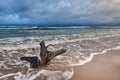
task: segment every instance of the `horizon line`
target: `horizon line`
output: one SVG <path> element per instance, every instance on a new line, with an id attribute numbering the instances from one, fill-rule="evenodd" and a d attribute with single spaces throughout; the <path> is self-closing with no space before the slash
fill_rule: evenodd
<path id="1" fill-rule="evenodd" d="M 54 27 L 67 26 L 120 26 L 120 24 L 0 24 L 0 26 L 35 26 L 48 27 L 53 26 Z"/>

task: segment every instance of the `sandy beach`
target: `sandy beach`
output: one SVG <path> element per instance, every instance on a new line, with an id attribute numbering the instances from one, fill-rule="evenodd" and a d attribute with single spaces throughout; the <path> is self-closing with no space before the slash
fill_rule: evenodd
<path id="1" fill-rule="evenodd" d="M 120 50 L 112 50 L 107 52 L 104 54 L 100 54 L 93 57 L 95 58 L 91 59 L 93 60 L 85 64 L 80 66 L 74 67 L 75 73 L 72 78 L 71 80 L 120 80 Z"/>

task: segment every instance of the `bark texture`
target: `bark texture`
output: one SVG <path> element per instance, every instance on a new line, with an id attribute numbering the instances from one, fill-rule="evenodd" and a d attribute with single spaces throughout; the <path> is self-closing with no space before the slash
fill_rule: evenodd
<path id="1" fill-rule="evenodd" d="M 31 68 L 36 68 L 40 66 L 44 66 L 48 64 L 51 60 L 57 56 L 62 54 L 66 52 L 66 49 L 62 49 L 55 51 L 49 51 L 47 50 L 48 46 L 45 46 L 45 42 L 43 41 L 41 41 L 40 46 L 41 47 L 40 50 L 41 48 L 39 56 L 41 58 L 41 60 L 39 60 L 38 56 L 30 57 L 22 57 L 19 59 L 24 60 L 25 60 L 29 62 L 30 62 Z"/>

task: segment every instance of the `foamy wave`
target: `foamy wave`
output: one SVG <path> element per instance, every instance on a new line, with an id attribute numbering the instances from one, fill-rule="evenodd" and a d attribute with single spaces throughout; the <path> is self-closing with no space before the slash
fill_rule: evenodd
<path id="1" fill-rule="evenodd" d="M 0 77 L 0 79 L 5 79 L 11 76 L 14 76 L 14 79 L 17 80 L 33 80 L 37 78 L 38 76 L 43 75 L 41 76 L 46 76 L 47 78 L 47 80 L 68 80 L 73 76 L 74 72 L 72 71 L 73 72 L 67 71 L 63 71 L 65 72 L 60 71 L 56 71 L 44 70 L 44 69 L 39 71 L 35 74 L 31 75 L 27 75 L 27 76 L 23 74 L 20 72 L 14 73 L 6 74 Z"/>
<path id="2" fill-rule="evenodd" d="M 85 60 L 79 60 L 79 63 L 75 64 L 68 65 L 71 66 L 78 66 L 83 65 L 91 61 L 95 55 L 104 54 L 111 50 L 119 50 L 120 48 L 120 46 L 116 46 L 118 47 L 115 47 L 108 49 L 101 51 L 103 52 L 97 53 L 91 53 L 90 56 L 86 57 Z"/>
<path id="3" fill-rule="evenodd" d="M 28 50 L 23 51 L 23 50 L 16 51 L 12 50 L 13 51 L 3 51 L 1 56 L 2 56 L 2 61 L 0 61 L 0 69 L 7 70 L 7 69 L 9 70 L 10 68 L 11 72 L 12 73 L 7 74 L 3 72 L 0 73 L 1 75 L 0 74 L 0 79 L 3 80 L 9 79 L 9 77 L 11 77 L 15 79 L 16 80 L 33 80 L 37 78 L 38 77 L 46 77 L 47 79 L 48 80 L 69 80 L 72 76 L 74 73 L 73 69 L 71 66 L 71 70 L 67 70 L 65 69 L 64 71 L 58 70 L 60 69 L 55 70 L 49 70 L 49 69 L 47 70 L 38 68 L 38 70 L 30 68 L 30 66 L 29 62 L 24 61 L 20 61 L 20 57 L 23 56 L 35 56 L 30 53 L 32 53 L 31 51 L 33 50 L 26 51 Z M 19 69 L 13 73 L 12 71 L 17 70 L 15 69 Z M 56 68 L 54 67 L 52 67 L 52 69 Z M 26 73 L 22 73 L 24 72 L 24 69 Z M 59 69 L 59 66 L 58 67 Z"/>
<path id="4" fill-rule="evenodd" d="M 54 44 L 52 45 L 58 44 L 62 44 L 72 42 L 74 42 L 86 40 L 98 40 L 104 38 L 102 39 L 107 38 L 118 36 L 120 35 L 119 30 L 118 31 L 114 31 L 110 30 L 109 32 L 105 31 L 101 32 L 103 33 L 96 32 L 86 33 L 82 34 L 84 33 L 78 34 L 74 34 L 68 35 L 70 34 L 61 35 L 57 35 L 37 36 L 26 37 L 22 37 L 8 38 L 0 39 L 0 45 L 1 43 L 0 48 L 1 50 L 5 50 L 20 49 L 25 49 L 33 47 L 37 47 L 39 46 L 39 42 L 42 40 L 45 40 L 47 45 L 50 44 Z M 31 28 L 35 28 L 37 27 L 33 27 Z"/>

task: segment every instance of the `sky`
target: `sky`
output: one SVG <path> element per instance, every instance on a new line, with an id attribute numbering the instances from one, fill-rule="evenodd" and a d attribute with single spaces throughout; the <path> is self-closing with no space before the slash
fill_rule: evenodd
<path id="1" fill-rule="evenodd" d="M 32 24 L 49 25 L 74 25 L 91 24 L 119 24 L 120 20 L 120 0 L 0 0 L 0 24 Z"/>

